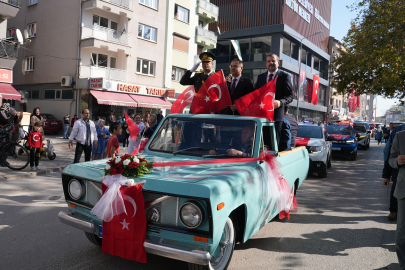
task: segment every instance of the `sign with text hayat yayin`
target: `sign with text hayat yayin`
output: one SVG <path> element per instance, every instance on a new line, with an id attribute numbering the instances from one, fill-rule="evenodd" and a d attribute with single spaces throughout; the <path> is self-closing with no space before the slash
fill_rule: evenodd
<path id="1" fill-rule="evenodd" d="M 314 14 L 314 8 L 312 4 L 307 0 L 298 0 L 298 2 L 295 0 L 286 0 L 286 5 L 300 15 L 303 19 L 309 23 L 311 23 L 311 14 Z M 320 16 L 319 11 L 316 7 L 315 10 L 315 18 L 320 22 L 328 29 L 330 29 L 330 27 L 329 23 L 325 21 L 321 15 Z M 301 5 L 297 4 L 300 3 Z"/>

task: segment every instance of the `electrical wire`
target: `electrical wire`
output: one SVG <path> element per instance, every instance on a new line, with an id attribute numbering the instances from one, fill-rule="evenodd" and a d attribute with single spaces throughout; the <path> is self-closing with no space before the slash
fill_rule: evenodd
<path id="1" fill-rule="evenodd" d="M 22 46 L 19 46 L 19 47 L 29 51 L 37 53 L 41 55 L 53 58 L 68 60 L 73 60 L 77 61 L 81 59 L 71 58 L 66 58 L 60 57 L 49 55 L 35 51 Z"/>

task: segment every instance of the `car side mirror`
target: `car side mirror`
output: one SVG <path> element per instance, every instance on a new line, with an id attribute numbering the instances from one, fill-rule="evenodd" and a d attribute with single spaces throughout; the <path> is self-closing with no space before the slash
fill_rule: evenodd
<path id="1" fill-rule="evenodd" d="M 327 141 L 334 141 L 334 137 L 330 136 L 328 136 L 326 140 Z"/>

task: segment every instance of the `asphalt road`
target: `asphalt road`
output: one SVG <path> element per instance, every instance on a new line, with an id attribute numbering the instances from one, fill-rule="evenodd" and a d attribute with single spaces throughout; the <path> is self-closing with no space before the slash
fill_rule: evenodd
<path id="1" fill-rule="evenodd" d="M 396 224 L 387 220 L 390 187 L 381 184 L 382 160 L 382 148 L 373 141 L 370 150 L 359 150 L 357 161 L 334 159 L 327 179 L 321 179 L 316 176 L 309 176 L 297 193 L 297 199 L 300 206 L 296 214 L 292 215 L 289 221 L 272 221 L 247 242 L 243 244 L 237 244 L 229 269 L 398 269 L 394 241 Z M 187 264 L 182 262 L 148 254 L 148 264 L 142 264 L 101 253 L 100 248 L 93 246 L 81 231 L 60 223 L 57 214 L 66 208 L 61 187 L 60 172 L 34 177 L 0 182 L 0 269 L 163 269 L 187 269 Z"/>

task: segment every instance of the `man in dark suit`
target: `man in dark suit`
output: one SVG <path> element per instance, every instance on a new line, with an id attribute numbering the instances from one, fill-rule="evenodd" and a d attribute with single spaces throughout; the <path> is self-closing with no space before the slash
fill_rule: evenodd
<path id="1" fill-rule="evenodd" d="M 268 71 L 264 73 L 259 75 L 254 89 L 259 89 L 273 79 L 277 78 L 276 90 L 274 104 L 274 120 L 277 142 L 280 142 L 280 138 L 284 116 L 284 106 L 292 102 L 293 98 L 292 91 L 292 82 L 291 77 L 289 74 L 278 69 L 280 63 L 277 54 L 269 54 L 266 58 L 266 66 Z"/>
<path id="2" fill-rule="evenodd" d="M 243 61 L 238 59 L 234 59 L 231 63 L 230 68 L 231 73 L 231 77 L 228 77 L 227 82 L 227 86 L 231 99 L 232 103 L 229 107 L 224 109 L 219 112 L 219 114 L 236 115 L 240 115 L 236 108 L 234 104 L 235 100 L 239 99 L 241 97 L 254 91 L 253 83 L 249 78 L 242 76 L 243 65 Z"/>

